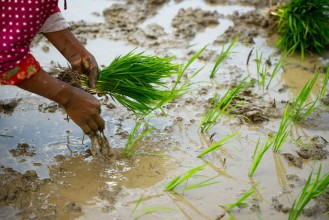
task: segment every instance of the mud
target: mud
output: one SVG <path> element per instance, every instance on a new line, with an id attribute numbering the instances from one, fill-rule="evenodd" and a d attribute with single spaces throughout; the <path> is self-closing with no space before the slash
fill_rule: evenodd
<path id="1" fill-rule="evenodd" d="M 20 101 L 22 99 L 18 98 L 14 98 L 12 99 L 4 99 L 0 100 L 0 112 L 2 112 L 6 114 L 11 114 L 14 110 Z"/>
<path id="2" fill-rule="evenodd" d="M 14 157 L 30 157 L 35 155 L 36 154 L 35 149 L 36 148 L 32 145 L 27 144 L 29 143 L 20 143 L 15 147 L 17 148 L 14 148 L 9 151 L 12 155 Z"/>

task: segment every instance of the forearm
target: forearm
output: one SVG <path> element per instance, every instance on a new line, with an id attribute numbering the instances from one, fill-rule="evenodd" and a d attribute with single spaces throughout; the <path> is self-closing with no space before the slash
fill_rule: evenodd
<path id="1" fill-rule="evenodd" d="M 75 60 L 79 60 L 81 56 L 80 54 L 87 53 L 87 51 L 78 39 L 77 39 L 68 28 L 63 30 L 54 32 L 44 33 L 44 35 L 58 50 L 70 63 L 74 61 Z"/>
<path id="2" fill-rule="evenodd" d="M 42 70 L 39 73 L 20 83 L 17 86 L 23 89 L 28 91 L 39 95 L 54 101 L 58 103 L 63 106 L 67 104 L 73 88 L 67 84 L 51 76 Z"/>

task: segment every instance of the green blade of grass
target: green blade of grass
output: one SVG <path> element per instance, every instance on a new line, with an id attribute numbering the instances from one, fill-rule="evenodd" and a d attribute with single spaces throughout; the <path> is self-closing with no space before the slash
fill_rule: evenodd
<path id="1" fill-rule="evenodd" d="M 256 187 L 258 186 L 258 183 L 254 184 L 253 184 L 249 190 L 241 196 L 238 200 L 233 203 L 231 203 L 220 205 L 221 207 L 225 208 L 226 211 L 229 212 L 234 208 L 238 206 L 242 206 L 240 205 L 245 204 L 244 201 L 249 197 L 256 191 Z"/>
<path id="2" fill-rule="evenodd" d="M 223 138 L 209 147 L 209 148 L 206 149 L 201 153 L 196 157 L 199 158 L 200 158 L 209 153 L 217 149 L 221 146 L 228 140 L 237 135 L 239 133 L 234 133 L 230 135 L 224 138 Z"/>
<path id="3" fill-rule="evenodd" d="M 215 64 L 211 72 L 210 77 L 210 78 L 214 78 L 216 73 L 218 70 L 219 66 L 222 62 L 228 55 L 230 52 L 231 54 L 231 50 L 238 39 L 239 37 L 239 35 L 236 35 L 235 37 L 227 48 L 228 49 L 224 50 L 224 45 L 222 49 L 222 50 L 218 56 L 215 62 Z"/>
<path id="4" fill-rule="evenodd" d="M 165 191 L 171 191 L 173 190 L 180 185 L 186 181 L 196 173 L 205 168 L 209 164 L 205 164 L 191 169 L 180 175 L 175 178 L 165 186 Z"/>

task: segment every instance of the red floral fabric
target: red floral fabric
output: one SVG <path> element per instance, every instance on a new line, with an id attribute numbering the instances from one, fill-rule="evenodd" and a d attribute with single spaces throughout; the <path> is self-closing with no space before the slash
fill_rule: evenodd
<path id="1" fill-rule="evenodd" d="M 16 85 L 29 78 L 40 71 L 40 69 L 41 69 L 39 64 L 36 60 L 31 54 L 27 54 L 25 59 L 17 65 L 17 66 L 10 70 L 5 72 L 0 78 L 0 85 Z"/>

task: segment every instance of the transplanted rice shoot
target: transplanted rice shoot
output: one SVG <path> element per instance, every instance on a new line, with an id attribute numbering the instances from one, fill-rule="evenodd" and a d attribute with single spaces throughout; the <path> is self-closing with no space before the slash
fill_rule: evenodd
<path id="1" fill-rule="evenodd" d="M 231 51 L 234 45 L 238 39 L 239 35 L 237 35 L 233 40 L 230 45 L 225 49 L 227 50 L 224 50 L 224 46 L 223 45 L 222 49 L 215 62 L 215 64 L 213 68 L 211 73 L 210 78 L 214 78 L 219 68 L 219 66 L 222 62 L 228 55 L 228 54 L 232 53 Z"/>
<path id="2" fill-rule="evenodd" d="M 312 199 L 322 194 L 327 190 L 328 190 L 329 180 L 329 171 L 320 178 L 321 172 L 321 167 L 323 166 L 320 166 L 317 174 L 313 182 L 311 182 L 311 180 L 313 172 L 311 172 L 306 182 L 304 187 L 301 192 L 299 197 L 295 200 L 293 204 L 289 215 L 288 220 L 297 220 L 303 211 L 305 207 L 311 200 Z"/>
<path id="3" fill-rule="evenodd" d="M 271 141 L 273 140 L 267 140 L 264 144 L 263 143 L 259 149 L 260 142 L 259 138 L 258 141 L 254 151 L 253 156 L 252 164 L 249 170 L 248 175 L 250 177 L 252 177 L 258 166 L 263 157 L 266 152 L 271 146 L 273 142 Z"/>
<path id="4" fill-rule="evenodd" d="M 198 158 L 202 157 L 207 154 L 217 149 L 221 146 L 228 140 L 235 136 L 236 135 L 238 134 L 236 133 L 234 133 L 220 140 L 212 145 L 208 148 L 206 149 L 201 153 L 197 156 Z"/>
<path id="5" fill-rule="evenodd" d="M 132 51 L 125 55 L 116 57 L 109 66 L 103 69 L 99 74 L 99 78 L 96 83 L 96 87 L 94 92 L 109 95 L 124 106 L 136 114 L 146 115 L 155 109 L 170 101 L 181 94 L 181 90 L 169 89 L 163 79 L 169 78 L 174 74 L 178 74 L 181 65 L 174 64 L 172 63 L 173 57 L 166 57 L 164 58 L 155 56 L 145 55 L 142 53 L 135 53 Z M 88 83 L 86 78 L 84 81 L 84 87 L 88 89 Z"/>
<path id="6" fill-rule="evenodd" d="M 247 78 L 244 78 L 241 82 L 240 84 L 233 88 L 229 88 L 225 94 L 218 100 L 218 95 L 215 95 L 213 99 L 212 100 L 212 107 L 206 110 L 206 111 L 203 115 L 200 124 L 201 132 L 208 132 L 215 124 L 220 118 L 220 117 L 230 113 L 231 111 L 237 107 L 236 105 L 230 108 L 229 107 L 229 106 L 238 93 L 250 84 L 246 83 Z"/>
<path id="7" fill-rule="evenodd" d="M 234 208 L 238 206 L 241 206 L 246 205 L 245 200 L 248 198 L 256 191 L 256 186 L 257 188 L 258 183 L 254 184 L 253 184 L 250 189 L 241 196 L 236 202 L 232 203 L 225 204 L 219 205 L 222 207 L 228 212 L 229 212 Z"/>
<path id="8" fill-rule="evenodd" d="M 198 172 L 205 168 L 209 164 L 206 164 L 193 168 L 178 176 L 170 182 L 165 186 L 165 191 L 172 191 L 176 189 L 179 186 L 187 181 Z M 218 176 L 216 176 L 203 181 L 202 181 L 198 183 L 187 186 L 180 190 L 178 191 L 183 191 L 197 188 L 214 184 L 219 182 L 209 182 L 212 180 Z"/>

